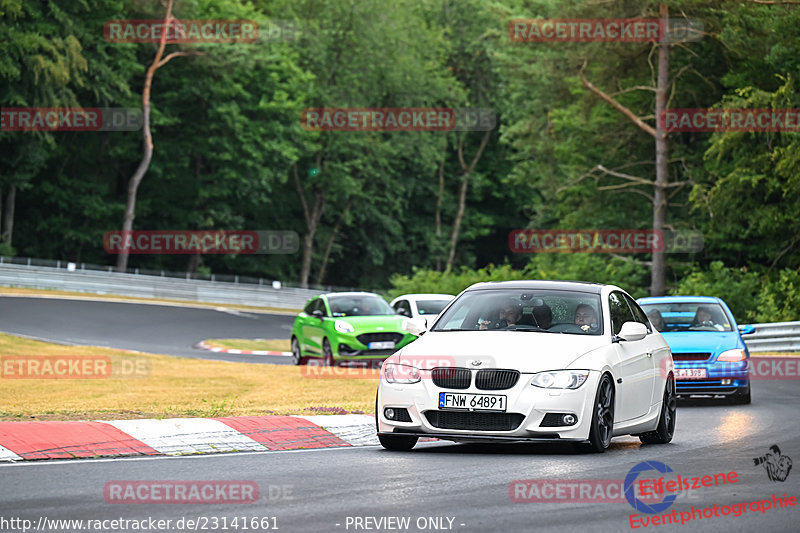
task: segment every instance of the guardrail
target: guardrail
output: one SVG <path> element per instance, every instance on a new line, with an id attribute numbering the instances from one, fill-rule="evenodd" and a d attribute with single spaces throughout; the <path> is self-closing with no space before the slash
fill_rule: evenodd
<path id="1" fill-rule="evenodd" d="M 233 281 L 222 281 L 215 279 L 222 276 L 209 275 L 210 279 L 193 279 L 189 274 L 168 273 L 163 271 L 158 275 L 141 273 L 137 270 L 132 273 L 118 273 L 111 267 L 70 263 L 58 261 L 49 261 L 53 266 L 38 264 L 46 261 L 12 259 L 13 263 L 9 263 L 9 258 L 0 257 L 0 286 L 55 290 L 99 294 L 226 304 L 269 307 L 291 310 L 301 309 L 310 297 L 342 288 L 324 287 L 310 289 L 288 286 L 276 281 L 235 276 L 223 276 Z"/>
<path id="2" fill-rule="evenodd" d="M 756 330 L 754 333 L 741 336 L 750 352 L 769 352 L 800 351 L 800 321 L 792 322 L 752 324 Z"/>

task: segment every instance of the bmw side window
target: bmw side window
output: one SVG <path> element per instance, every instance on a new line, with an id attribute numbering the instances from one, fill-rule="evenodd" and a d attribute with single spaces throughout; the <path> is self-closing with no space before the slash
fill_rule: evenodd
<path id="1" fill-rule="evenodd" d="M 643 324 L 647 327 L 648 333 L 652 333 L 652 328 L 648 319 L 644 312 L 634 300 L 627 295 L 624 295 L 625 299 L 629 306 L 633 314 L 635 321 Z"/>
<path id="2" fill-rule="evenodd" d="M 311 300 L 305 307 L 304 309 L 304 313 L 311 315 L 315 306 L 317 301 L 320 301 L 316 299 L 315 300 Z"/>
<path id="3" fill-rule="evenodd" d="M 324 301 L 322 299 L 318 299 L 314 308 L 315 310 L 319 310 L 322 312 L 322 316 L 328 316 L 328 314 L 326 310 Z"/>
<path id="4" fill-rule="evenodd" d="M 626 322 L 635 321 L 634 317 L 622 294 L 618 292 L 612 292 L 609 297 L 610 316 L 612 325 L 612 333 L 616 335 L 620 332 L 622 325 Z"/>

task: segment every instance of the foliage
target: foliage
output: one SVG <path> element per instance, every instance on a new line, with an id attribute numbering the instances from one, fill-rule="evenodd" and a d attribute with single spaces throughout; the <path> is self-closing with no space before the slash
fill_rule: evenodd
<path id="1" fill-rule="evenodd" d="M 265 34 L 258 42 L 230 44 L 170 44 L 167 51 L 202 52 L 176 58 L 158 72 L 152 89 L 154 158 L 139 192 L 134 229 L 243 229 L 308 231 L 291 167 L 297 165 L 305 198 L 319 194 L 325 200 L 311 252 L 311 282 L 320 276 L 329 243 L 322 284 L 407 291 L 459 291 L 475 281 L 510 279 L 578 279 L 618 284 L 636 296 L 644 295 L 650 278 L 643 254 L 623 259 L 599 254 L 513 254 L 506 245 L 509 231 L 524 228 L 648 228 L 652 223 L 652 206 L 646 186 L 626 186 L 625 179 L 591 172 L 599 165 L 650 180 L 654 174 L 653 140 L 613 108 L 585 89 L 578 75 L 584 63 L 586 77 L 648 123 L 654 123 L 653 77 L 654 45 L 640 42 L 517 43 L 509 40 L 508 23 L 512 18 L 649 17 L 657 15 L 660 1 L 592 2 L 585 0 L 377 0 L 320 2 L 316 0 L 181 0 L 174 14 L 183 19 L 253 19 L 263 28 L 289 20 L 299 28 L 296 34 Z M 669 228 L 702 230 L 706 246 L 700 254 L 667 256 L 670 291 L 720 294 L 747 320 L 800 319 L 797 291 L 800 260 L 800 136 L 795 132 L 688 132 L 669 135 L 671 194 L 666 214 Z M 0 205 L 3 209 L 11 185 L 17 189 L 13 241 L 1 250 L 26 256 L 106 264 L 115 262 L 102 247 L 102 234 L 121 226 L 126 184 L 140 159 L 141 132 L 0 132 Z M 102 35 L 103 22 L 114 19 L 152 19 L 164 14 L 161 2 L 112 0 L 0 0 L 0 102 L 3 107 L 139 107 L 145 69 L 153 57 L 153 43 L 109 43 Z M 671 16 L 698 18 L 706 28 L 702 39 L 670 48 L 670 107 L 733 107 L 800 108 L 800 6 L 719 0 L 676 0 L 669 2 Z M 491 107 L 498 125 L 470 178 L 453 273 L 440 274 L 458 206 L 463 169 L 457 148 L 460 140 L 468 163 L 479 146 L 482 132 L 313 132 L 301 128 L 300 113 L 306 107 L 437 107 Z M 300 278 L 301 255 L 208 255 L 198 256 L 132 255 L 131 268 L 231 273 L 292 281 Z"/>
<path id="2" fill-rule="evenodd" d="M 716 261 L 711 264 L 708 270 L 695 270 L 683 279 L 672 294 L 679 295 L 717 296 L 723 299 L 731 309 L 738 321 L 743 323 L 750 322 L 759 323 L 797 320 L 800 315 L 800 272 L 796 270 L 786 269 L 777 272 L 760 274 L 743 268 L 725 267 L 722 262 Z"/>

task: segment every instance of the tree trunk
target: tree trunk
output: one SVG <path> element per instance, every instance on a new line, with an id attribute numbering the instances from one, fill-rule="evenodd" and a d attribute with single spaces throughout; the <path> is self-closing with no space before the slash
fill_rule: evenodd
<path id="1" fill-rule="evenodd" d="M 459 195 L 458 206 L 456 216 L 453 224 L 450 241 L 448 257 L 445 269 L 445 273 L 451 270 L 454 259 L 457 242 L 459 237 L 460 229 L 463 217 L 465 211 L 466 195 L 468 187 L 469 173 L 463 173 Z"/>
<path id="2" fill-rule="evenodd" d="M 653 231 L 658 232 L 663 230 L 666 216 L 668 176 L 668 149 L 666 132 L 661 129 L 662 123 L 660 119 L 666 107 L 666 97 L 668 82 L 669 57 L 668 26 L 668 6 L 663 2 L 660 6 L 660 13 L 663 30 L 659 44 L 659 50 L 658 71 L 656 93 L 656 132 L 655 137 L 656 159 L 656 177 L 654 185 L 653 218 Z M 662 296 L 665 292 L 666 264 L 663 246 L 661 250 L 653 252 L 651 275 L 650 296 Z"/>
<path id="3" fill-rule="evenodd" d="M 444 170 L 446 150 L 446 144 L 445 147 L 445 153 L 440 164 L 438 178 L 439 178 L 438 185 L 438 190 L 435 214 L 435 234 L 437 246 L 437 256 L 435 269 L 440 272 L 441 266 L 440 253 L 438 248 L 442 231 L 441 222 L 441 208 L 443 200 L 444 188 Z"/>
<path id="4" fill-rule="evenodd" d="M 448 258 L 444 272 L 449 272 L 452 268 L 454 260 L 457 242 L 459 237 L 461 225 L 466 205 L 466 195 L 468 187 L 469 178 L 481 156 L 488 142 L 492 130 L 487 130 L 482 139 L 478 151 L 470 164 L 466 166 L 463 156 L 463 136 L 458 140 L 458 155 L 460 163 L 464 172 L 460 190 L 458 207 L 451 234 Z"/>
<path id="5" fill-rule="evenodd" d="M 190 255 L 188 262 L 187 261 L 186 273 L 190 275 L 190 276 L 195 274 L 201 262 L 201 254 L 198 252 Z"/>
<path id="6" fill-rule="evenodd" d="M 306 225 L 307 231 L 304 236 L 303 249 L 303 255 L 301 264 L 300 281 L 300 286 L 307 289 L 310 273 L 314 239 L 324 208 L 324 197 L 322 193 L 318 188 L 314 187 L 314 207 L 310 209 L 303 191 L 296 164 L 292 164 L 292 169 L 298 195 L 300 199 Z"/>
<path id="7" fill-rule="evenodd" d="M 154 149 L 150 127 L 150 94 L 155 71 L 175 57 L 188 55 L 195 52 L 174 52 L 163 58 L 168 31 L 163 31 L 159 46 L 153 61 L 147 71 L 142 96 L 143 120 L 143 154 L 139 165 L 128 183 L 126 207 L 122 230 L 131 232 L 135 215 L 135 207 L 138 188 L 151 163 Z M 129 256 L 128 252 L 124 247 L 117 258 L 116 271 L 121 272 L 126 272 Z M 173 18 L 171 13 L 174 0 L 168 0 L 164 23 L 165 29 Z"/>
<path id="8" fill-rule="evenodd" d="M 4 244 L 11 246 L 13 237 L 14 214 L 15 208 L 16 187 L 12 183 L 9 188 L 5 201 L 3 229 L 2 239 Z"/>
<path id="9" fill-rule="evenodd" d="M 352 205 L 352 198 L 348 198 L 345 206 L 332 230 L 332 231 L 327 242 L 316 281 L 316 284 L 321 285 L 324 279 L 327 265 L 334 241 L 337 234 Z"/>

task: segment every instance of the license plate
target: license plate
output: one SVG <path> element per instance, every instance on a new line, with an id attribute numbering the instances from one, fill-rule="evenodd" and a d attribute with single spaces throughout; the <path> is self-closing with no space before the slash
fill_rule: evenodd
<path id="1" fill-rule="evenodd" d="M 396 344 L 394 341 L 378 341 L 376 342 L 372 342 L 368 343 L 368 349 L 394 349 Z"/>
<path id="2" fill-rule="evenodd" d="M 439 409 L 446 409 L 485 410 L 490 411 L 506 411 L 507 405 L 507 397 L 503 395 L 465 394 L 439 392 Z"/>
<path id="3" fill-rule="evenodd" d="M 675 371 L 675 377 L 681 379 L 703 379 L 707 377 L 707 373 L 705 368 L 681 369 L 677 368 L 673 371 Z"/>

